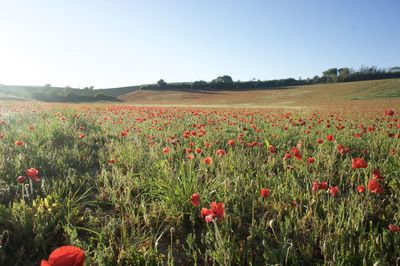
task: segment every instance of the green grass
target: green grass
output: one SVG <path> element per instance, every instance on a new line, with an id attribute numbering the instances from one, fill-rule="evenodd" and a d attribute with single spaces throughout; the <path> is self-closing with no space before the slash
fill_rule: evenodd
<path id="1" fill-rule="evenodd" d="M 34 105 L 29 108 L 22 104 L 11 111 L 11 105 L 2 110 L 0 122 L 0 169 L 0 233 L 5 237 L 0 252 L 0 265 L 36 265 L 55 248 L 66 244 L 78 246 L 85 250 L 87 265 L 163 265 L 221 265 L 374 265 L 396 265 L 400 259 L 400 234 L 388 230 L 388 224 L 400 224 L 399 200 L 400 196 L 400 138 L 388 137 L 388 133 L 399 134 L 396 118 L 379 113 L 325 112 L 297 111 L 290 114 L 282 111 L 219 111 L 153 107 L 119 107 L 96 105 L 59 106 Z M 383 193 L 357 193 L 357 185 L 367 185 L 374 169 L 380 169 L 385 180 L 379 182 L 385 188 Z M 207 223 L 200 216 L 201 207 L 209 208 L 212 201 L 225 203 L 225 216 Z M 24 170 L 31 167 L 38 169 L 42 181 L 22 184 L 16 183 L 16 177 L 24 174 Z M 334 197 L 324 190 L 312 192 L 312 184 L 315 180 L 339 187 L 339 193 Z M 297 145 L 304 159 L 283 161 L 284 154 Z M 351 169 L 353 157 L 363 157 L 368 163 L 367 169 Z M 200 206 L 191 206 L 190 198 L 193 193 L 200 193 Z M 336 150 L 339 143 L 350 148 L 350 154 L 342 155 Z M 267 186 L 272 193 L 268 199 L 260 198 L 260 190 Z M 202 153 L 191 152 L 194 158 L 189 160 L 185 148 L 202 148 Z M 224 149 L 228 155 L 219 158 L 216 154 L 217 149 Z M 366 130 L 359 139 L 352 135 L 361 131 L 360 123 Z M 214 158 L 211 165 L 204 164 L 203 159 L 208 156 Z M 269 153 L 268 144 L 276 146 L 277 154 Z M 196 136 L 183 137 L 185 131 L 196 131 Z M 325 140 L 327 134 L 335 135 L 335 142 Z M 315 163 L 308 165 L 306 161 L 308 157 L 316 158 Z M 230 138 L 237 142 L 233 147 L 227 144 Z M 17 139 L 26 142 L 21 146 L 14 145 Z M 125 138 L 119 134 L 126 130 L 130 131 Z M 171 150 L 167 155 L 162 152 L 165 146 Z M 368 132 L 367 126 L 375 126 L 375 131 Z M 340 123 L 346 127 L 341 131 L 336 128 Z M 318 138 L 325 139 L 323 144 L 315 143 Z M 248 146 L 255 141 L 258 145 Z"/>
<path id="2" fill-rule="evenodd" d="M 376 81 L 372 81 L 364 82 L 365 86 L 357 89 L 352 94 L 358 96 L 352 96 L 351 99 L 379 99 L 396 98 L 400 98 L 400 79 L 389 79 L 391 80 Z"/>

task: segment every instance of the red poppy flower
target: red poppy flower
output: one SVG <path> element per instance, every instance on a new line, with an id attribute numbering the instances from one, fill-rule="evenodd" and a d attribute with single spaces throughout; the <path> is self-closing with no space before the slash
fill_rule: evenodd
<path id="1" fill-rule="evenodd" d="M 361 185 L 358 185 L 357 190 L 359 193 L 364 193 L 366 190 L 365 186 Z"/>
<path id="2" fill-rule="evenodd" d="M 260 193 L 262 198 L 268 198 L 270 195 L 270 190 L 267 188 L 261 188 Z"/>
<path id="3" fill-rule="evenodd" d="M 39 171 L 37 169 L 33 168 L 30 168 L 25 171 L 25 172 L 28 177 L 33 177 L 37 175 L 38 175 Z"/>
<path id="4" fill-rule="evenodd" d="M 326 136 L 326 139 L 329 141 L 334 141 L 334 136 L 329 134 L 329 135 Z"/>
<path id="5" fill-rule="evenodd" d="M 213 209 L 202 208 L 201 210 L 201 214 L 202 218 L 206 220 L 207 223 L 211 222 L 212 220 L 215 216 L 215 215 L 212 210 Z"/>
<path id="6" fill-rule="evenodd" d="M 276 148 L 272 145 L 269 145 L 269 149 L 268 147 L 270 153 L 273 154 L 277 154 Z"/>
<path id="7" fill-rule="evenodd" d="M 192 154 L 188 154 L 187 157 L 190 161 L 191 160 L 194 158 L 194 155 Z"/>
<path id="8" fill-rule="evenodd" d="M 108 164 L 111 165 L 115 164 L 115 163 L 118 161 L 114 159 L 110 159 L 109 161 L 108 159 Z"/>
<path id="9" fill-rule="evenodd" d="M 213 163 L 213 159 L 211 157 L 207 157 L 202 161 L 207 165 L 211 165 Z"/>
<path id="10" fill-rule="evenodd" d="M 197 148 L 196 147 L 195 152 L 199 154 L 202 153 L 202 149 L 201 148 Z"/>
<path id="11" fill-rule="evenodd" d="M 379 193 L 383 191 L 384 190 L 380 185 L 378 181 L 374 179 L 370 179 L 368 183 L 368 189 L 373 193 Z"/>
<path id="12" fill-rule="evenodd" d="M 328 183 L 326 181 L 319 183 L 318 189 L 319 188 L 321 190 L 328 190 Z"/>
<path id="13" fill-rule="evenodd" d="M 204 208 L 202 208 L 201 212 L 201 216 L 204 218 L 207 223 L 211 222 L 214 218 L 223 218 L 224 216 L 224 204 L 220 202 L 221 203 L 212 202 L 210 205 L 210 209 Z"/>
<path id="14" fill-rule="evenodd" d="M 219 148 L 216 152 L 216 155 L 220 157 L 224 156 L 225 154 L 226 156 L 226 152 L 224 150 L 220 149 Z"/>
<path id="15" fill-rule="evenodd" d="M 378 169 L 374 169 L 373 172 L 373 178 L 377 180 L 383 180 L 383 176 L 382 178 L 381 173 Z"/>
<path id="16" fill-rule="evenodd" d="M 353 158 L 352 161 L 352 167 L 353 169 L 362 168 L 367 168 L 368 166 L 367 162 L 362 158 Z"/>
<path id="17" fill-rule="evenodd" d="M 388 227 L 388 229 L 392 232 L 400 232 L 400 226 L 394 225 L 395 224 L 390 224 Z"/>
<path id="18" fill-rule="evenodd" d="M 204 142 L 204 147 L 206 148 L 210 148 L 211 146 L 211 144 L 207 142 Z"/>
<path id="19" fill-rule="evenodd" d="M 167 147 L 164 147 L 162 151 L 164 154 L 168 154 L 170 151 L 171 150 Z"/>
<path id="20" fill-rule="evenodd" d="M 15 144 L 16 146 L 20 146 L 24 145 L 24 141 L 16 141 Z"/>
<path id="21" fill-rule="evenodd" d="M 219 218 L 223 218 L 224 216 L 224 205 L 221 201 L 220 203 L 212 202 L 210 205 L 210 207 L 218 219 Z"/>
<path id="22" fill-rule="evenodd" d="M 315 162 L 315 158 L 309 157 L 307 160 L 308 163 L 311 164 Z"/>
<path id="23" fill-rule="evenodd" d="M 319 138 L 318 140 L 317 138 L 317 143 L 320 144 L 324 143 L 323 142 L 323 139 Z"/>
<path id="24" fill-rule="evenodd" d="M 185 138 L 189 138 L 190 136 L 190 132 L 189 131 L 185 131 L 183 134 L 184 139 Z"/>
<path id="25" fill-rule="evenodd" d="M 254 141 L 253 141 L 249 143 L 247 143 L 248 148 L 249 147 L 253 147 L 257 146 L 258 142 Z"/>
<path id="26" fill-rule="evenodd" d="M 338 186 L 333 186 L 335 187 L 330 187 L 329 189 L 329 193 L 333 196 L 335 197 L 336 195 L 339 191 Z"/>
<path id="27" fill-rule="evenodd" d="M 198 193 L 194 193 L 193 195 L 192 193 L 191 199 L 191 203 L 192 205 L 197 207 L 199 205 L 200 199 L 200 195 Z"/>
<path id="28" fill-rule="evenodd" d="M 297 160 L 301 160 L 302 158 L 302 156 L 300 152 L 297 148 L 294 147 L 291 149 L 293 154 Z"/>
<path id="29" fill-rule="evenodd" d="M 120 136 L 125 137 L 129 134 L 128 133 L 127 131 L 122 131 L 121 133 L 120 131 Z"/>
<path id="30" fill-rule="evenodd" d="M 77 247 L 73 246 L 63 246 L 54 250 L 50 255 L 48 260 L 42 260 L 41 262 L 41 266 L 83 266 L 84 264 L 85 256 L 84 251 Z"/>
<path id="31" fill-rule="evenodd" d="M 312 186 L 312 191 L 318 191 L 318 181 L 313 181 Z"/>
<path id="32" fill-rule="evenodd" d="M 384 111 L 385 115 L 389 116 L 393 116 L 394 115 L 394 111 L 391 109 L 387 109 Z"/>
<path id="33" fill-rule="evenodd" d="M 285 153 L 284 158 L 284 160 L 288 160 L 293 156 L 289 153 Z"/>
<path id="34" fill-rule="evenodd" d="M 231 138 L 228 142 L 229 147 L 230 146 L 234 146 L 235 145 L 235 141 L 232 139 Z"/>
<path id="35" fill-rule="evenodd" d="M 85 136 L 85 134 L 80 134 L 79 137 L 81 139 L 83 139 Z"/>
<path id="36" fill-rule="evenodd" d="M 35 181 L 38 182 L 40 181 L 40 177 L 38 176 L 39 172 L 37 169 L 33 168 L 30 168 L 26 170 L 25 171 L 26 176 Z"/>
<path id="37" fill-rule="evenodd" d="M 324 190 L 328 190 L 328 183 L 325 181 L 320 183 L 317 181 L 313 181 L 312 186 L 312 191 Z"/>
<path id="38" fill-rule="evenodd" d="M 337 150 L 340 154 L 344 155 L 350 152 L 350 149 L 348 147 L 344 147 L 340 144 L 337 145 Z"/>

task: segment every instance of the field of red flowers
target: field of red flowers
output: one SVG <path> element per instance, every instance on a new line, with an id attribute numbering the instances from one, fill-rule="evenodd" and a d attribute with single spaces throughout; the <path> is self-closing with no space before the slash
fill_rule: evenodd
<path id="1" fill-rule="evenodd" d="M 400 265 L 400 111 L 386 108 L 371 112 L 344 110 L 308 110 L 296 111 L 260 109 L 256 110 L 172 108 L 99 105 L 58 105 L 5 103 L 0 109 L 0 265 L 39 265 L 43 258 L 45 265 L 67 265 L 53 263 L 55 256 L 74 248 L 68 247 L 49 256 L 54 249 L 63 246 L 75 246 L 83 250 L 86 265 L 270 265 Z"/>

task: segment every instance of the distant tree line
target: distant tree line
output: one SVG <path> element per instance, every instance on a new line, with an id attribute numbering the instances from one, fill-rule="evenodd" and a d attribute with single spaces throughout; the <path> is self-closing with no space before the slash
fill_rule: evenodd
<path id="1" fill-rule="evenodd" d="M 300 79 L 289 78 L 285 79 L 265 80 L 236 81 L 227 75 L 220 76 L 209 82 L 201 80 L 193 82 L 169 83 L 161 79 L 155 84 L 144 85 L 139 88 L 144 89 L 165 89 L 200 90 L 205 90 L 210 89 L 214 90 L 231 89 L 268 88 L 305 85 L 344 82 L 361 81 L 394 78 L 400 78 L 400 68 L 399 66 L 388 68 L 379 68 L 375 66 L 363 66 L 356 70 L 347 67 L 339 68 L 331 68 L 323 72 L 321 76 L 316 75 L 312 78 Z"/>
<path id="2" fill-rule="evenodd" d="M 369 66 L 363 66 L 358 70 L 354 70 L 350 68 L 332 68 L 327 70 L 323 72 L 321 77 L 315 76 L 313 79 L 314 83 L 323 83 L 346 82 L 356 81 L 371 80 L 392 78 L 400 78 L 400 67 L 396 66 L 397 67 L 385 68 L 379 68 L 375 66 L 367 67 Z"/>
<path id="3" fill-rule="evenodd" d="M 94 89 L 87 88 L 80 90 L 75 90 L 67 87 L 63 89 L 48 88 L 44 90 L 39 90 L 31 92 L 31 98 L 42 101 L 49 102 L 84 102 L 107 101 L 113 101 L 118 100 L 111 96 L 105 94 L 101 92 L 93 93 L 84 93 L 88 90 L 92 90 Z"/>

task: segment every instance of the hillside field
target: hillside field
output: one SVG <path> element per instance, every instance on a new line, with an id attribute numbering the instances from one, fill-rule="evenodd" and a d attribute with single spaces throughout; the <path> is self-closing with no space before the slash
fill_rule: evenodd
<path id="1" fill-rule="evenodd" d="M 392 101 L 393 106 L 397 104 L 400 97 L 400 78 L 395 79 L 389 79 L 365 81 L 282 87 L 254 88 L 246 88 L 225 90 L 221 89 L 194 89 L 191 82 L 181 83 L 172 83 L 164 88 L 159 88 L 154 84 L 104 89 L 85 89 L 37 86 L 12 86 L 0 85 L 0 100 L 36 100 L 48 102 L 79 103 L 99 102 L 120 103 L 147 105 L 207 106 L 220 107 L 246 107 L 250 108 L 267 107 L 282 107 L 298 109 L 305 107 L 317 107 L 330 106 L 334 107 L 339 103 L 353 105 L 355 101 L 378 105 L 382 102 Z"/>
<path id="2" fill-rule="evenodd" d="M 273 107 L 296 108 L 311 107 L 318 108 L 326 106 L 334 108 L 337 106 L 369 105 L 373 108 L 376 106 L 400 106 L 400 79 L 389 79 L 387 80 L 381 80 L 341 83 L 337 83 L 318 85 L 311 85 L 294 87 L 261 89 L 255 90 L 241 90 L 237 91 L 233 90 L 226 91 L 206 90 L 202 91 L 190 90 L 168 90 L 168 88 L 161 90 L 139 90 L 118 96 L 124 102 L 133 104 L 150 105 L 167 105 L 190 106 L 192 105 L 205 106 L 209 105 L 223 107 Z"/>

